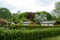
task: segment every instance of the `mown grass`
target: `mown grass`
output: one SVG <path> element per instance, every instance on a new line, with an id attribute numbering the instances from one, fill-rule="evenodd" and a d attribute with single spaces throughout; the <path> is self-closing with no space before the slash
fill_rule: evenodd
<path id="1" fill-rule="evenodd" d="M 41 40 L 60 40 L 60 36 L 54 36 L 56 37 L 45 38 Z"/>

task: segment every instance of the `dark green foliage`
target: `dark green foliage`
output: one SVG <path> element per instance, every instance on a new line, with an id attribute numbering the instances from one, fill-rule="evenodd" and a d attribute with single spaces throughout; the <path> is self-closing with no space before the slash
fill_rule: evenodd
<path id="1" fill-rule="evenodd" d="M 52 20 L 52 18 L 51 14 L 47 12 L 46 16 L 47 18 L 47 20 Z"/>
<path id="2" fill-rule="evenodd" d="M 11 18 L 11 14 L 9 10 L 6 8 L 0 8 L 0 18 L 8 19 Z"/>
<path id="3" fill-rule="evenodd" d="M 25 17 L 28 19 L 32 21 L 34 21 L 34 18 L 36 13 L 29 12 L 27 16 Z"/>
<path id="4" fill-rule="evenodd" d="M 19 17 L 20 21 L 27 21 L 29 20 L 25 17 L 28 15 L 28 12 L 24 12 L 20 14 L 19 13 Z"/>
<path id="5" fill-rule="evenodd" d="M 8 29 L 1 29 L 0 27 L 0 40 L 41 40 L 43 38 L 53 37 L 59 35 L 60 35 L 60 28 L 51 28 L 39 29 L 40 28 L 36 29 L 30 29 L 32 30 L 28 29 L 18 29 L 20 30 L 16 29 L 12 30 Z"/>
<path id="6" fill-rule="evenodd" d="M 12 16 L 12 21 L 15 22 L 19 22 L 20 21 L 19 16 L 19 14 L 17 13 L 13 13 Z"/>
<path id="7" fill-rule="evenodd" d="M 52 18 L 51 14 L 49 12 L 43 11 L 41 12 L 44 14 L 46 14 L 47 20 L 51 20 Z"/>
<path id="8" fill-rule="evenodd" d="M 28 13 L 29 12 L 23 12 L 25 13 L 21 13 L 19 16 L 19 18 L 26 17 Z"/>
<path id="9" fill-rule="evenodd" d="M 37 15 L 40 15 L 42 13 L 40 12 L 36 12 Z"/>

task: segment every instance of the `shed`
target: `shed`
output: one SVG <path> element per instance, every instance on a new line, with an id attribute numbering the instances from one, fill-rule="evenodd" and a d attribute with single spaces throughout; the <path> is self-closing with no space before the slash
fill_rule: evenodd
<path id="1" fill-rule="evenodd" d="M 41 26 L 55 26 L 53 25 L 57 22 L 55 21 L 42 21 L 44 22 L 40 22 Z"/>
<path id="2" fill-rule="evenodd" d="M 22 23 L 23 25 L 27 25 L 31 23 L 30 21 L 27 21 Z"/>

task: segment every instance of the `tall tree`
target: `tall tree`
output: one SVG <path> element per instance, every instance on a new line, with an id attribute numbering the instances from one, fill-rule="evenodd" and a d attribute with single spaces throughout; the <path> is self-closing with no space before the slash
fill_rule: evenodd
<path id="1" fill-rule="evenodd" d="M 34 21 L 34 18 L 36 13 L 31 12 L 30 11 L 26 17 L 28 19 L 32 21 Z"/>
<path id="2" fill-rule="evenodd" d="M 39 23 L 43 21 L 51 20 L 52 18 L 51 14 L 45 11 L 41 11 L 43 12 L 38 12 L 38 15 L 36 12 L 35 19 L 34 17 L 35 22 Z"/>
<path id="3" fill-rule="evenodd" d="M 21 14 L 17 13 L 13 13 L 12 16 L 11 20 L 14 22 L 19 22 L 20 18 L 19 20 L 19 15 Z"/>
<path id="4" fill-rule="evenodd" d="M 38 11 L 40 12 L 36 12 L 37 15 L 39 15 L 43 12 Z"/>
<path id="5" fill-rule="evenodd" d="M 56 15 L 57 20 L 60 16 L 60 1 L 58 2 L 56 2 L 55 5 L 55 9 L 53 9 L 52 13 L 55 17 Z"/>
<path id="6" fill-rule="evenodd" d="M 24 12 L 19 15 L 19 19 L 23 21 L 27 21 L 28 19 L 26 17 L 28 14 L 28 12 Z"/>
<path id="7" fill-rule="evenodd" d="M 11 13 L 9 9 L 5 8 L 0 8 L 0 18 L 8 19 L 11 18 Z"/>
<path id="8" fill-rule="evenodd" d="M 20 14 L 19 17 L 20 19 L 24 17 L 25 19 L 26 17 L 28 13 L 29 12 L 24 12 Z"/>
<path id="9" fill-rule="evenodd" d="M 36 12 L 36 14 L 43 17 L 44 16 L 46 16 L 47 20 L 51 20 L 52 18 L 52 17 L 50 13 L 45 11 L 40 11 L 42 12 Z"/>
<path id="10" fill-rule="evenodd" d="M 44 11 L 40 12 L 45 15 L 46 15 L 47 20 L 51 20 L 52 18 L 51 14 L 48 12 Z"/>

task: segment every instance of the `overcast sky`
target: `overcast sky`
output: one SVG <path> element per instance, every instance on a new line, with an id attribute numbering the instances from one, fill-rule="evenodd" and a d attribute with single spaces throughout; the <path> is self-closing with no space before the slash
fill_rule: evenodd
<path id="1" fill-rule="evenodd" d="M 45 11 L 43 10 L 50 12 L 53 8 L 54 10 L 54 6 L 55 2 L 59 1 L 57 0 L 0 0 L 0 7 L 4 7 L 9 9 L 11 12 L 15 12 L 19 11 L 23 12 L 27 11 L 30 12 L 43 11 Z"/>

